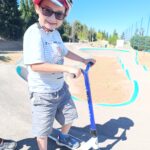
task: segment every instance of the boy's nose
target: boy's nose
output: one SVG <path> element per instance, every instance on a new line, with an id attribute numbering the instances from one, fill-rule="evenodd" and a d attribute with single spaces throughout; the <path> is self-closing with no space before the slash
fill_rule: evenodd
<path id="1" fill-rule="evenodd" d="M 54 12 L 49 18 L 54 19 L 56 19 Z"/>

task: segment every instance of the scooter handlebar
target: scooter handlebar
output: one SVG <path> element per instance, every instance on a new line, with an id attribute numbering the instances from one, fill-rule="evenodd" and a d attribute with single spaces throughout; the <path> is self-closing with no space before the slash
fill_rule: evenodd
<path id="1" fill-rule="evenodd" d="M 81 69 L 82 73 L 85 74 L 83 73 L 88 73 L 88 72 L 90 68 L 93 64 L 93 62 L 89 62 L 87 65 L 85 70 L 83 69 Z"/>
<path id="2" fill-rule="evenodd" d="M 85 71 L 87 73 L 92 65 L 93 65 L 93 62 L 89 62 L 87 65 L 85 70 L 81 69 L 81 70 L 84 75 Z M 76 75 L 74 74 L 70 74 L 71 78 L 76 78 Z"/>
<path id="3" fill-rule="evenodd" d="M 89 62 L 86 67 L 85 71 L 88 72 L 90 68 L 93 64 L 93 62 Z"/>

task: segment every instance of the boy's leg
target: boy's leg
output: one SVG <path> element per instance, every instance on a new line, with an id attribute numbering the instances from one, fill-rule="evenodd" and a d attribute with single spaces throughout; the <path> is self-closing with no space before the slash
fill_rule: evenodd
<path id="1" fill-rule="evenodd" d="M 59 97 L 61 98 L 61 101 L 58 107 L 56 114 L 56 116 L 55 116 L 57 121 L 62 125 L 61 131 L 63 132 L 59 134 L 58 141 L 57 143 L 60 145 L 75 149 L 79 147 L 80 145 L 79 141 L 78 141 L 74 138 L 68 134 L 69 131 L 71 127 L 74 120 L 75 119 L 78 117 L 76 108 L 74 103 L 72 99 L 71 100 L 71 95 L 69 91 L 68 90 L 67 86 L 64 86 L 62 91 L 64 92 L 59 94 L 63 97 Z"/>
<path id="2" fill-rule="evenodd" d="M 37 137 L 37 141 L 39 149 L 40 150 L 47 150 L 47 137 Z"/>
<path id="3" fill-rule="evenodd" d="M 58 107 L 55 117 L 58 122 L 62 125 L 62 132 L 64 133 L 68 133 L 71 127 L 74 120 L 74 119 L 78 118 L 78 116 L 77 112 L 76 107 L 71 97 L 71 95 L 68 89 L 68 87 L 66 83 L 64 83 L 64 85 L 60 93 L 59 93 L 61 101 Z"/>
<path id="4" fill-rule="evenodd" d="M 3 141 L 1 137 L 0 139 L 0 143 L 1 145 Z"/>
<path id="5" fill-rule="evenodd" d="M 57 107 L 57 106 L 59 102 L 56 98 L 57 98 L 54 94 L 54 96 L 51 94 L 33 93 L 30 98 L 31 98 L 32 112 L 32 132 L 34 136 L 35 137 L 37 138 L 37 142 L 39 149 L 40 150 L 47 150 L 47 138 L 50 133 L 51 133 L 54 120 Z"/>
<path id="6" fill-rule="evenodd" d="M 72 125 L 72 123 L 68 124 L 67 124 L 63 126 L 62 125 L 61 132 L 64 134 L 68 134 L 69 131 Z"/>

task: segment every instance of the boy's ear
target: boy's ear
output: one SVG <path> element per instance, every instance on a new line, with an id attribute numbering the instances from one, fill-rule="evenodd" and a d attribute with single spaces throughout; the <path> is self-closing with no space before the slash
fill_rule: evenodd
<path id="1" fill-rule="evenodd" d="M 40 8 L 39 6 L 35 4 L 34 6 L 35 8 L 36 13 L 39 14 Z"/>

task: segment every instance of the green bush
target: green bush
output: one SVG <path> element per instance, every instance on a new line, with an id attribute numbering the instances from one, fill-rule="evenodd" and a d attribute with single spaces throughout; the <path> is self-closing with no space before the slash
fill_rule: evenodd
<path id="1" fill-rule="evenodd" d="M 138 50 L 142 51 L 143 50 L 150 50 L 150 37 L 148 36 L 144 36 L 136 35 L 132 37 L 130 41 L 131 45 L 132 48 Z"/>

